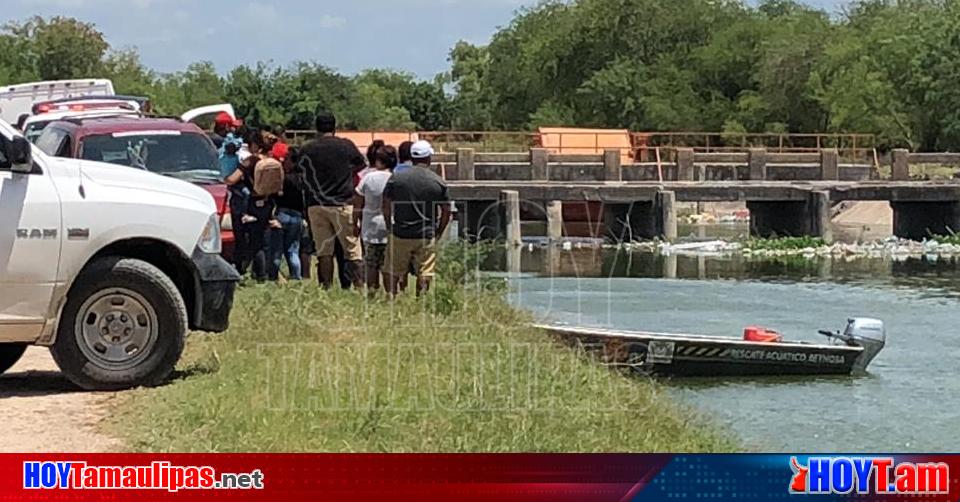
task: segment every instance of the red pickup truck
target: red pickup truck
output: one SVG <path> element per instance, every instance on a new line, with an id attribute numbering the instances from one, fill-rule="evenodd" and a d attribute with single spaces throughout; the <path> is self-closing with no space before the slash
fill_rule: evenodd
<path id="1" fill-rule="evenodd" d="M 230 259 L 234 248 L 234 237 L 229 213 L 228 192 L 220 177 L 218 154 L 209 136 L 195 124 L 176 119 L 114 116 L 115 117 L 71 118 L 52 122 L 46 126 L 36 141 L 36 146 L 49 155 L 106 162 L 144 170 L 194 183 L 204 188 L 213 196 L 221 220 L 223 256 Z"/>

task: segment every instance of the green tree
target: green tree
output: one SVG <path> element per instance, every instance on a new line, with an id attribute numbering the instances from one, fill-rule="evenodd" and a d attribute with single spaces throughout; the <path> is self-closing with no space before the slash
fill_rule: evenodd
<path id="1" fill-rule="evenodd" d="M 792 132 L 801 132 L 824 130 L 828 115 L 814 98 L 808 85 L 817 61 L 821 59 L 825 46 L 830 39 L 831 29 L 830 20 L 824 12 L 805 7 L 790 1 L 775 0 L 763 2 L 759 9 L 768 15 L 769 32 L 759 47 L 760 53 L 756 76 L 759 91 L 770 113 L 766 119 L 785 123 Z"/>
<path id="2" fill-rule="evenodd" d="M 354 93 L 340 107 L 338 115 L 345 129 L 366 130 L 415 130 L 415 124 L 410 117 L 409 112 L 397 103 L 398 95 L 393 91 L 371 81 L 361 81 L 354 87 Z"/>
<path id="3" fill-rule="evenodd" d="M 15 84 L 39 80 L 40 77 L 36 69 L 35 60 L 29 40 L 11 33 L 8 26 L 0 36 L 0 82 Z"/>
<path id="4" fill-rule="evenodd" d="M 452 125 L 454 129 L 467 130 L 482 130 L 489 129 L 492 125 L 492 110 L 493 105 L 485 79 L 490 67 L 489 53 L 486 48 L 478 47 L 460 40 L 450 52 L 451 69 L 449 78 L 455 90 L 455 96 L 451 105 L 454 115 Z"/>
<path id="5" fill-rule="evenodd" d="M 147 96 L 155 96 L 158 84 L 156 75 L 141 63 L 138 53 L 133 50 L 110 52 L 103 60 L 103 76 L 110 79 L 113 83 L 116 91 L 121 94 Z"/>
<path id="6" fill-rule="evenodd" d="M 96 77 L 103 68 L 102 60 L 109 47 L 103 35 L 91 24 L 71 18 L 57 16 L 48 20 L 38 16 L 34 17 L 23 23 L 11 23 L 6 26 L 5 31 L 25 43 L 20 47 L 26 49 L 37 76 L 44 80 L 87 78 Z"/>
<path id="7" fill-rule="evenodd" d="M 879 133 L 888 146 L 900 145 L 922 150 L 955 149 L 960 147 L 955 109 L 960 103 L 955 83 L 960 77 L 960 70 L 955 63 L 960 54 L 956 41 L 960 35 L 960 13 L 956 2 L 943 2 L 936 0 L 905 0 L 898 2 L 875 0 L 856 3 L 834 35 L 809 82 L 816 98 L 829 112 L 828 129 L 834 131 L 858 130 Z"/>
<path id="8" fill-rule="evenodd" d="M 233 104 L 238 114 L 252 125 L 260 127 L 282 124 L 291 129 L 309 130 L 314 127 L 313 119 L 318 108 L 337 111 L 352 92 L 352 81 L 319 64 L 300 62 L 285 68 L 275 68 L 261 62 L 253 67 L 245 65 L 234 68 L 224 80 L 225 99 Z"/>
<path id="9" fill-rule="evenodd" d="M 542 103 L 536 111 L 532 113 L 527 127 L 532 130 L 542 127 L 571 126 L 576 126 L 575 111 L 567 106 L 551 101 L 547 101 Z"/>
<path id="10" fill-rule="evenodd" d="M 435 130 L 450 129 L 452 117 L 452 102 L 444 91 L 442 78 L 431 82 L 416 82 L 406 91 L 401 100 L 402 107 L 408 111 L 410 117 L 416 125 L 417 129 L 430 131 Z"/>
<path id="11" fill-rule="evenodd" d="M 460 41 L 449 51 L 449 71 L 428 81 L 401 71 L 374 68 L 349 77 L 315 62 L 298 62 L 282 68 L 263 63 L 239 66 L 222 75 L 209 63 L 193 63 L 180 72 L 161 75 L 145 67 L 134 50 L 113 51 L 93 25 L 69 17 L 33 18 L 0 29 L 0 81 L 10 84 L 41 79 L 104 76 L 112 79 L 119 92 L 151 96 L 159 112 L 172 115 L 191 107 L 227 101 L 253 126 L 285 125 L 291 129 L 310 129 L 318 107 L 335 111 L 346 129 L 516 129 L 558 125 L 664 130 L 693 129 L 720 131 L 732 142 L 751 132 L 862 132 L 879 134 L 883 146 L 900 145 L 922 150 L 960 150 L 960 0 L 854 0 L 841 16 L 833 16 L 794 0 L 762 0 L 756 5 L 736 0 L 548 0 L 522 10 L 483 47 Z"/>

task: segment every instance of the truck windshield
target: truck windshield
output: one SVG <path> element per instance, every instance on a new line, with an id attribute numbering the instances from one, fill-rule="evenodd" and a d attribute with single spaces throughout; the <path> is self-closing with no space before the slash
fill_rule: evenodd
<path id="1" fill-rule="evenodd" d="M 146 170 L 159 174 L 200 183 L 214 183 L 219 181 L 219 165 L 217 153 L 207 136 L 191 133 L 181 133 L 177 131 L 152 131 L 140 133 L 119 133 L 89 136 L 84 139 L 81 146 L 81 159 L 99 161 Z"/>
<path id="2" fill-rule="evenodd" d="M 37 140 L 43 132 L 44 128 L 51 122 L 49 121 L 40 121 L 28 124 L 25 128 L 24 133 L 25 138 L 32 143 L 36 143 Z"/>

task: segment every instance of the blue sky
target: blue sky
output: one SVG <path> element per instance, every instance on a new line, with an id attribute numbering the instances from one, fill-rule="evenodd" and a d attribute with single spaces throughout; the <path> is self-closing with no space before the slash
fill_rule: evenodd
<path id="1" fill-rule="evenodd" d="M 425 78 L 447 69 L 447 52 L 460 39 L 476 43 L 485 43 L 498 27 L 508 23 L 517 8 L 535 3 L 530 0 L 31 0 L 13 0 L 17 7 L 6 10 L 24 18 L 31 15 L 68 15 L 95 23 L 115 48 L 138 48 L 144 64 L 159 71 L 176 71 L 195 61 L 212 61 L 222 73 L 239 64 L 270 60 L 280 65 L 297 60 L 314 60 L 350 74 L 369 67 L 389 67 L 413 72 Z M 810 4 L 835 8 L 841 0 L 808 0 Z"/>

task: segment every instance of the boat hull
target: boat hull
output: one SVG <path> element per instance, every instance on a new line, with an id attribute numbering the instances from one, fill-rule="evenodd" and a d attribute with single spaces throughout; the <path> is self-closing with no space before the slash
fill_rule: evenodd
<path id="1" fill-rule="evenodd" d="M 762 343 L 712 337 L 699 337 L 687 335 L 624 333 L 547 327 L 548 331 L 564 343 L 598 355 L 605 365 L 630 367 L 651 374 L 675 377 L 820 375 L 849 375 L 854 372 L 858 358 L 863 354 L 863 347 L 836 346 L 798 343 Z"/>

